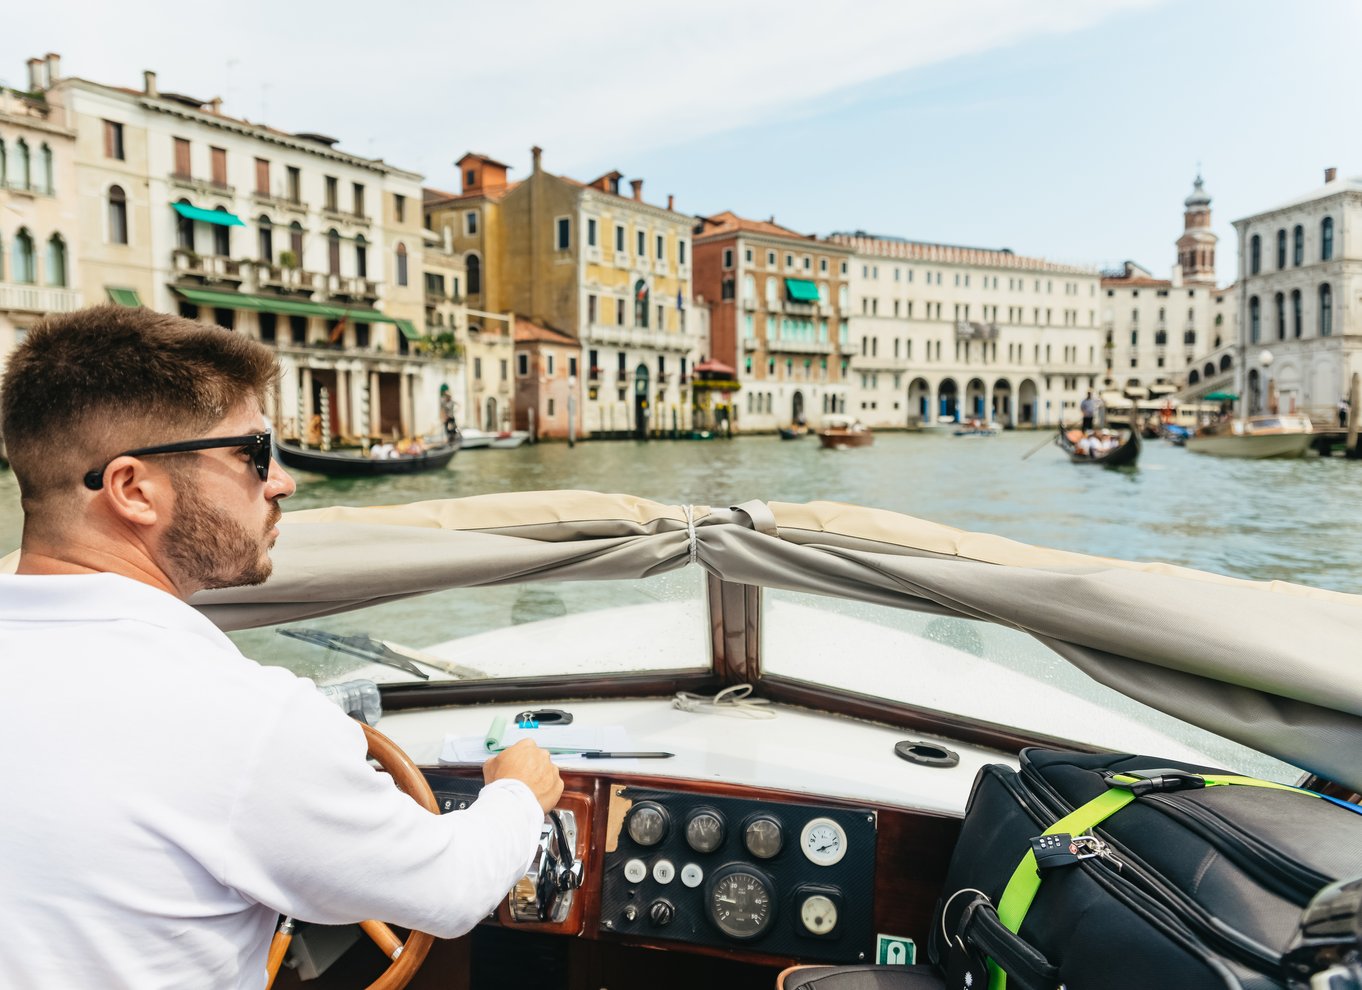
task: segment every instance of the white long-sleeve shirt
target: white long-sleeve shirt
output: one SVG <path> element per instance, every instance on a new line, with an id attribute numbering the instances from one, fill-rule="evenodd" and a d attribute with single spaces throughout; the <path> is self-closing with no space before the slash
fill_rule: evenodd
<path id="1" fill-rule="evenodd" d="M 360 727 L 317 693 L 311 681 L 250 661 L 200 613 L 169 594 L 117 575 L 0 576 L 0 752 L 4 752 L 0 825 L 0 987 L 259 988 L 265 984 L 265 957 L 277 913 L 334 925 L 373 917 L 447 938 L 464 933 L 489 912 L 522 874 L 539 834 L 542 812 L 530 789 L 518 780 L 493 782 L 467 811 L 438 816 L 423 810 L 365 762 L 366 744 Z"/>

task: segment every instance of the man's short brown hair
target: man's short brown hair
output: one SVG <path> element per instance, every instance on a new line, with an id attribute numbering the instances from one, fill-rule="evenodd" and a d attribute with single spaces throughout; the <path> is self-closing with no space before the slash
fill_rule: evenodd
<path id="1" fill-rule="evenodd" d="M 0 384 L 0 428 L 25 505 L 64 489 L 77 490 L 83 474 L 128 448 L 194 438 L 216 425 L 235 408 L 252 399 L 261 405 L 279 370 L 272 352 L 258 343 L 223 329 L 144 309 L 104 305 L 44 319 L 31 330 L 10 357 Z"/>

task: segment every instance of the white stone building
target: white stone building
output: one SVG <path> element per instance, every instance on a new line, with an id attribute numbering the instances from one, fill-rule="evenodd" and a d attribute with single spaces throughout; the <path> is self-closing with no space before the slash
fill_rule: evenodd
<path id="1" fill-rule="evenodd" d="M 1235 306 L 1233 290 L 1216 286 L 1215 258 L 1216 236 L 1211 230 L 1211 199 L 1199 174 L 1185 203 L 1184 230 L 1177 243 L 1178 259 L 1168 279 L 1162 279 L 1133 262 L 1126 262 L 1122 271 L 1103 276 L 1101 317 L 1106 343 L 1103 386 L 1122 396 L 1154 399 L 1220 376 L 1225 355 L 1218 352 L 1235 337 Z M 1204 364 L 1217 355 L 1209 377 Z"/>
<path id="2" fill-rule="evenodd" d="M 29 90 L 22 92 L 0 87 L 0 367 L 27 328 L 44 314 L 69 311 L 80 307 L 78 284 L 79 265 L 72 249 L 77 235 L 75 184 L 75 132 L 62 108 L 33 95 L 44 88 L 49 72 L 60 71 L 56 56 L 29 60 Z"/>
<path id="3" fill-rule="evenodd" d="M 846 411 L 871 426 L 904 427 L 938 419 L 991 419 L 1007 426 L 1047 426 L 1078 418 L 1078 404 L 1090 388 L 1096 391 L 1103 368 L 1101 331 L 1096 318 L 1100 304 L 1098 271 L 1014 254 L 1009 250 L 986 250 L 857 234 L 833 234 L 830 240 L 853 248 L 849 271 L 851 360 Z"/>
<path id="4" fill-rule="evenodd" d="M 330 437 L 390 436 L 432 432 L 439 427 L 439 388 L 455 371 L 417 352 L 424 328 L 423 231 L 420 175 L 338 150 L 334 139 L 307 133 L 292 134 L 224 114 L 220 103 L 160 90 L 155 73 L 146 72 L 140 91 L 62 76 L 52 58 L 42 81 L 42 100 L 64 114 L 75 135 L 75 180 L 68 194 L 78 220 L 74 240 L 80 290 L 86 302 L 109 301 L 173 312 L 241 332 L 277 347 L 285 374 L 268 411 L 284 435 L 305 434 L 307 421 L 327 408 Z"/>
<path id="5" fill-rule="evenodd" d="M 1362 227 L 1362 177 L 1339 178 L 1333 168 L 1326 170 L 1323 186 L 1276 207 L 1235 222 L 1239 252 L 1239 344 L 1243 359 L 1238 363 L 1237 386 L 1246 413 L 1270 411 L 1301 412 L 1320 422 L 1337 422 L 1338 402 L 1347 396 L 1352 374 L 1362 372 Z"/>

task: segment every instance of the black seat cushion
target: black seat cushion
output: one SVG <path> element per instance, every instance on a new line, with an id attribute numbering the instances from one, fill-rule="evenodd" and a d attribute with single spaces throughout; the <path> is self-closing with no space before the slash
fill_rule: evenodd
<path id="1" fill-rule="evenodd" d="M 857 965 L 834 967 L 809 966 L 793 968 L 782 973 L 776 990 L 944 990 L 944 981 L 935 968 L 928 966 L 891 966 Z"/>

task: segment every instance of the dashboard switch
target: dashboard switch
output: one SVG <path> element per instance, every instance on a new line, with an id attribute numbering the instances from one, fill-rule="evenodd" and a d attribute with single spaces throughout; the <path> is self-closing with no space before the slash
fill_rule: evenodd
<path id="1" fill-rule="evenodd" d="M 634 858 L 627 861 L 624 866 L 623 872 L 626 880 L 632 883 L 638 883 L 645 879 L 648 873 L 647 866 L 641 859 Z"/>
<path id="2" fill-rule="evenodd" d="M 660 898 L 652 903 L 649 910 L 649 918 L 654 926 L 663 927 L 671 923 L 674 916 L 674 908 L 670 901 Z"/>

